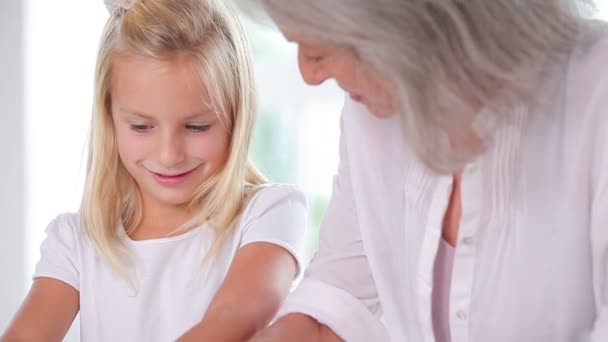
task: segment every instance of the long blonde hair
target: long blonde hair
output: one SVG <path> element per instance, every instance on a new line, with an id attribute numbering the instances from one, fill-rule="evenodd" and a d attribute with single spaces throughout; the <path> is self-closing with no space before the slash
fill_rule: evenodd
<path id="1" fill-rule="evenodd" d="M 568 54 L 574 46 L 583 23 L 583 14 L 594 7 L 592 1 L 582 0 L 322 0 L 260 0 L 269 15 L 280 27 L 307 37 L 352 49 L 364 64 L 394 83 L 390 85 L 399 101 L 397 105 L 408 146 L 431 169 L 441 173 L 452 172 L 461 167 L 481 152 L 496 123 L 507 118 L 515 105 L 534 100 L 534 93 L 547 65 Z M 497 121 L 492 123 L 479 117 L 480 107 L 493 114 L 488 117 Z M 457 145 L 470 139 L 472 130 L 483 143 Z"/>
<path id="2" fill-rule="evenodd" d="M 193 217 L 184 227 L 207 224 L 215 230 L 215 241 L 210 254 L 216 253 L 231 233 L 247 198 L 265 181 L 248 160 L 248 151 L 256 116 L 256 103 L 255 84 L 247 39 L 236 13 L 220 0 L 133 0 L 124 5 L 110 6 L 111 14 L 104 29 L 97 58 L 93 110 L 86 181 L 80 211 L 82 227 L 98 251 L 118 273 L 127 277 L 125 261 L 129 259 L 129 252 L 123 241 L 119 227 L 124 226 L 128 233 L 140 224 L 142 217 L 141 195 L 135 182 L 120 160 L 110 109 L 112 99 L 110 87 L 113 61 L 117 55 L 127 54 L 158 59 L 169 58 L 178 53 L 186 53 L 199 63 L 201 77 L 208 93 L 210 107 L 214 110 L 223 126 L 230 133 L 229 155 L 223 169 L 200 186 L 189 204 Z M 110 0 L 115 4 L 121 4 L 118 0 Z"/>

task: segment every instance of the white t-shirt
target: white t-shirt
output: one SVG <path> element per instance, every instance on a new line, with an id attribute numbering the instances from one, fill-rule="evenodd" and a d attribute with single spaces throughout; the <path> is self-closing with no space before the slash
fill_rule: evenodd
<path id="1" fill-rule="evenodd" d="M 125 240 L 131 251 L 136 263 L 132 277 L 135 281 L 131 284 L 113 272 L 85 236 L 80 226 L 78 214 L 62 214 L 49 224 L 46 231 L 47 236 L 41 247 L 41 258 L 36 267 L 34 278 L 45 277 L 58 279 L 74 287 L 80 294 L 81 341 L 173 341 L 201 320 L 211 300 L 221 285 L 235 254 L 239 248 L 253 242 L 266 242 L 278 245 L 289 251 L 297 261 L 299 270 L 304 267 L 306 224 L 306 206 L 304 194 L 288 185 L 270 185 L 261 190 L 250 200 L 234 233 L 225 243 L 221 251 L 208 267 L 203 268 L 202 259 L 213 243 L 213 232 L 203 226 L 178 236 L 151 240 L 132 241 L 125 233 Z"/>

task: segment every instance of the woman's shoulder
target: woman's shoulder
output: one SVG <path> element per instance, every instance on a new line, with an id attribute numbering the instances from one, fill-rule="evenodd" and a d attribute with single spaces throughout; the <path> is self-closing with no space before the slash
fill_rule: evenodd
<path id="1" fill-rule="evenodd" d="M 595 130 L 599 120 L 604 121 L 605 111 L 608 105 L 608 70 L 605 66 L 608 59 L 608 23 L 596 21 L 590 21 L 587 25 L 569 59 L 565 77 L 566 82 L 565 87 L 568 112 L 576 116 L 577 126 L 585 130 Z"/>
<path id="2" fill-rule="evenodd" d="M 608 58 L 608 23 L 594 20 L 586 23 L 585 28 L 581 34 L 578 43 L 573 52 L 570 61 L 570 66 L 571 70 L 575 76 L 584 77 L 600 80 L 602 73 L 608 73 L 608 69 L 605 68 L 606 61 Z"/>

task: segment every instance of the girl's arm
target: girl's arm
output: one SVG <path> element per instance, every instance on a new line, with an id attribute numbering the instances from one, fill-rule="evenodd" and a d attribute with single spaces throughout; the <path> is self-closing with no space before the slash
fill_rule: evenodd
<path id="1" fill-rule="evenodd" d="M 254 242 L 243 247 L 237 252 L 224 282 L 212 301 L 202 321 L 181 337 L 178 341 L 184 342 L 189 341 L 244 341 L 250 338 L 259 330 L 267 326 L 278 310 L 281 303 L 288 293 L 297 270 L 296 261 L 290 252 L 280 246 L 263 242 Z"/>
<path id="2" fill-rule="evenodd" d="M 253 337 L 247 342 L 269 342 L 273 341 L 308 342 L 340 342 L 344 341 L 329 328 L 318 322 L 313 318 L 307 315 L 299 313 L 292 313 L 282 317 L 274 324 Z"/>
<path id="3" fill-rule="evenodd" d="M 3 342 L 37 341 L 61 341 L 67 332 L 79 310 L 79 292 L 71 286 L 61 281 L 50 278 L 36 278 L 24 302 L 6 331 L 0 339 Z"/>

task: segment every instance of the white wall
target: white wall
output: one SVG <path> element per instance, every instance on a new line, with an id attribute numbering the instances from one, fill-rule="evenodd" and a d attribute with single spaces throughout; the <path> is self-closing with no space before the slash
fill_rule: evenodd
<path id="1" fill-rule="evenodd" d="M 0 332 L 4 330 L 14 312 L 22 300 L 26 285 L 26 244 L 25 240 L 26 232 L 24 221 L 25 205 L 26 200 L 25 196 L 24 119 L 23 37 L 24 33 L 22 0 L 1 0 L 0 5 L 0 165 L 0 216 L 2 220 L 0 227 Z"/>
<path id="2" fill-rule="evenodd" d="M 0 0 L 0 161 L 0 214 L 4 221 L 0 228 L 0 334 L 5 330 L 30 285 L 33 268 L 39 257 L 39 245 L 43 238 L 46 224 L 60 212 L 76 211 L 82 185 L 82 161 L 85 139 L 91 108 L 93 74 L 97 44 L 107 13 L 101 0 Z M 77 326 L 68 335 L 64 341 L 77 341 L 78 331 Z"/>

